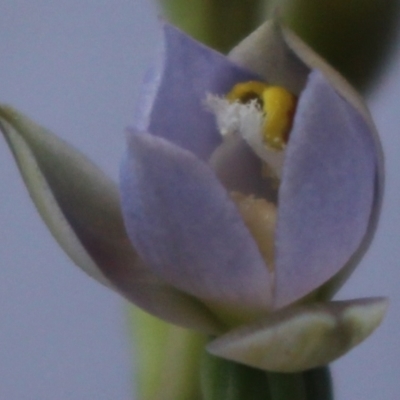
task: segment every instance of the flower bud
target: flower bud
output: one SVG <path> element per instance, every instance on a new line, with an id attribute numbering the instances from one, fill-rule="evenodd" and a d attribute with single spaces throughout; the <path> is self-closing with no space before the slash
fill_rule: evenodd
<path id="1" fill-rule="evenodd" d="M 318 53 L 322 56 L 354 85 L 359 89 L 368 89 L 378 77 L 393 47 L 400 8 L 400 2 L 396 0 L 339 0 L 331 1 L 309 0 L 273 0 L 269 8 L 271 12 L 276 12 L 282 18 L 282 22 L 294 31 Z"/>
<path id="2" fill-rule="evenodd" d="M 167 18 L 173 23 L 198 40 L 219 51 L 226 52 L 229 50 L 258 26 L 262 22 L 263 18 L 260 12 L 263 4 L 263 0 L 213 0 L 209 1 L 199 0 L 159 0 Z"/>

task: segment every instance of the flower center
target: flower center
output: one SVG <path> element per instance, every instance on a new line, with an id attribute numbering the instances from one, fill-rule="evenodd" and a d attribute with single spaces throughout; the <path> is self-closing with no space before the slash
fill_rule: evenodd
<path id="1" fill-rule="evenodd" d="M 250 81 L 243 83 L 239 83 L 235 85 L 226 97 L 229 102 L 233 103 L 237 101 L 244 104 L 254 101 L 263 113 L 264 121 L 262 128 L 262 138 L 265 145 L 275 150 L 283 150 L 287 143 L 292 124 L 297 100 L 295 96 L 285 89 L 279 86 L 269 86 L 261 82 L 255 81 Z"/>
<path id="2" fill-rule="evenodd" d="M 285 149 L 288 142 L 296 108 L 297 100 L 296 96 L 280 86 L 270 86 L 258 81 L 249 81 L 236 84 L 225 97 L 219 97 L 211 94 L 207 96 L 206 104 L 215 115 L 219 130 L 224 139 L 214 156 L 212 163 L 216 165 L 223 160 L 219 167 L 219 172 L 227 173 L 232 177 L 236 168 L 232 167 L 234 162 L 241 162 L 237 159 L 231 159 L 240 153 L 235 152 L 235 146 L 231 147 L 231 143 L 236 143 L 239 136 L 247 144 L 261 161 L 260 179 L 254 179 L 254 192 L 244 194 L 241 189 L 245 187 L 233 179 L 236 183 L 236 188 L 228 184 L 227 188 L 241 215 L 245 224 L 254 238 L 268 269 L 274 274 L 275 229 L 277 214 L 277 204 L 275 195 L 267 198 L 255 196 L 268 185 L 270 193 L 276 193 L 279 185 L 285 156 Z"/>
<path id="3" fill-rule="evenodd" d="M 295 96 L 282 87 L 276 86 L 269 86 L 264 83 L 256 81 L 237 83 L 225 97 L 219 97 L 211 94 L 207 95 L 206 104 L 216 116 L 217 124 L 222 136 L 226 138 L 233 134 L 241 136 L 255 153 L 263 162 L 266 175 L 274 176 L 279 179 L 281 175 L 285 151 L 293 121 L 297 100 Z"/>

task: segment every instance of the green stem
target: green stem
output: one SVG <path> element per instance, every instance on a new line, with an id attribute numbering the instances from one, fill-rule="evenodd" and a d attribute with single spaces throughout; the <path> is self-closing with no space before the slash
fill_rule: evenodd
<path id="1" fill-rule="evenodd" d="M 308 398 L 308 400 L 333 400 L 333 394 L 332 381 L 330 371 L 328 367 L 320 367 L 305 372 L 304 375 Z"/>
<path id="2" fill-rule="evenodd" d="M 172 325 L 152 316 L 133 306 L 128 309 L 131 325 L 131 333 L 133 337 L 135 362 L 137 366 L 136 375 L 136 380 L 138 388 L 138 398 L 144 400 L 201 400 L 199 373 L 199 364 L 206 340 L 206 336 Z"/>
<path id="3" fill-rule="evenodd" d="M 216 357 L 204 352 L 201 367 L 201 383 L 203 400 L 274 400 L 270 397 L 266 372 Z"/>
<path id="4" fill-rule="evenodd" d="M 282 373 L 277 373 L 270 372 L 267 373 L 268 379 L 268 383 L 270 388 L 271 400 L 308 400 L 306 386 L 303 373 L 290 374 Z"/>
<path id="5" fill-rule="evenodd" d="M 333 400 L 332 382 L 330 372 L 328 367 L 320 367 L 300 373 L 293 374 L 275 373 L 267 372 L 269 389 L 270 389 L 271 400 Z"/>

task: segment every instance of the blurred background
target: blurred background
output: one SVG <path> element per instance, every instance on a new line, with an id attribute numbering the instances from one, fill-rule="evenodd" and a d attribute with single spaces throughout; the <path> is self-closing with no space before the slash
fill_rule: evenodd
<path id="1" fill-rule="evenodd" d="M 4 140 L 0 139 L 0 337 L 0 400 L 26 400 L 133 399 L 134 385 L 133 378 L 134 356 L 128 335 L 127 306 L 122 299 L 90 279 L 73 265 L 60 249 L 43 224 L 28 196 L 11 155 Z M 124 128 L 132 122 L 133 109 L 141 78 L 159 40 L 157 10 L 151 0 L 0 0 L 0 102 L 9 103 L 82 150 L 116 180 L 119 160 L 124 148 Z M 365 400 L 398 399 L 400 388 L 400 347 L 398 343 L 400 324 L 400 71 L 400 42 L 390 63 L 369 98 L 369 103 L 381 136 L 386 155 L 387 182 L 383 213 L 375 240 L 359 267 L 337 297 L 342 299 L 382 295 L 390 297 L 391 305 L 386 320 L 373 336 L 350 353 L 333 364 L 336 400 L 361 399 Z"/>

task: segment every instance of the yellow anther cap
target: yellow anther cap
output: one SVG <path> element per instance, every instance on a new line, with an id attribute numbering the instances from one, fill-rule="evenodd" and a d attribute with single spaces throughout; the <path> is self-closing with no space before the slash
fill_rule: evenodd
<path id="1" fill-rule="evenodd" d="M 265 89 L 269 88 L 267 85 L 261 82 L 255 81 L 248 81 L 250 82 L 239 83 L 234 86 L 230 92 L 226 96 L 227 100 L 231 102 L 238 101 L 242 103 L 247 103 L 252 100 L 262 101 L 262 95 Z"/>
<path id="2" fill-rule="evenodd" d="M 265 122 L 263 128 L 263 141 L 270 147 L 277 150 L 282 150 L 285 146 L 288 140 L 290 130 L 292 125 L 296 104 L 296 97 L 285 89 L 278 86 L 271 86 L 263 91 L 262 95 L 263 109 L 266 115 Z"/>
<path id="3" fill-rule="evenodd" d="M 251 81 L 236 84 L 226 96 L 227 100 L 230 102 L 248 103 L 255 99 L 264 115 L 264 122 L 261 134 L 264 144 L 268 147 L 275 150 L 283 150 L 288 140 L 289 134 L 292 124 L 297 100 L 295 96 L 281 86 L 269 86 L 264 83 L 257 81 Z"/>

